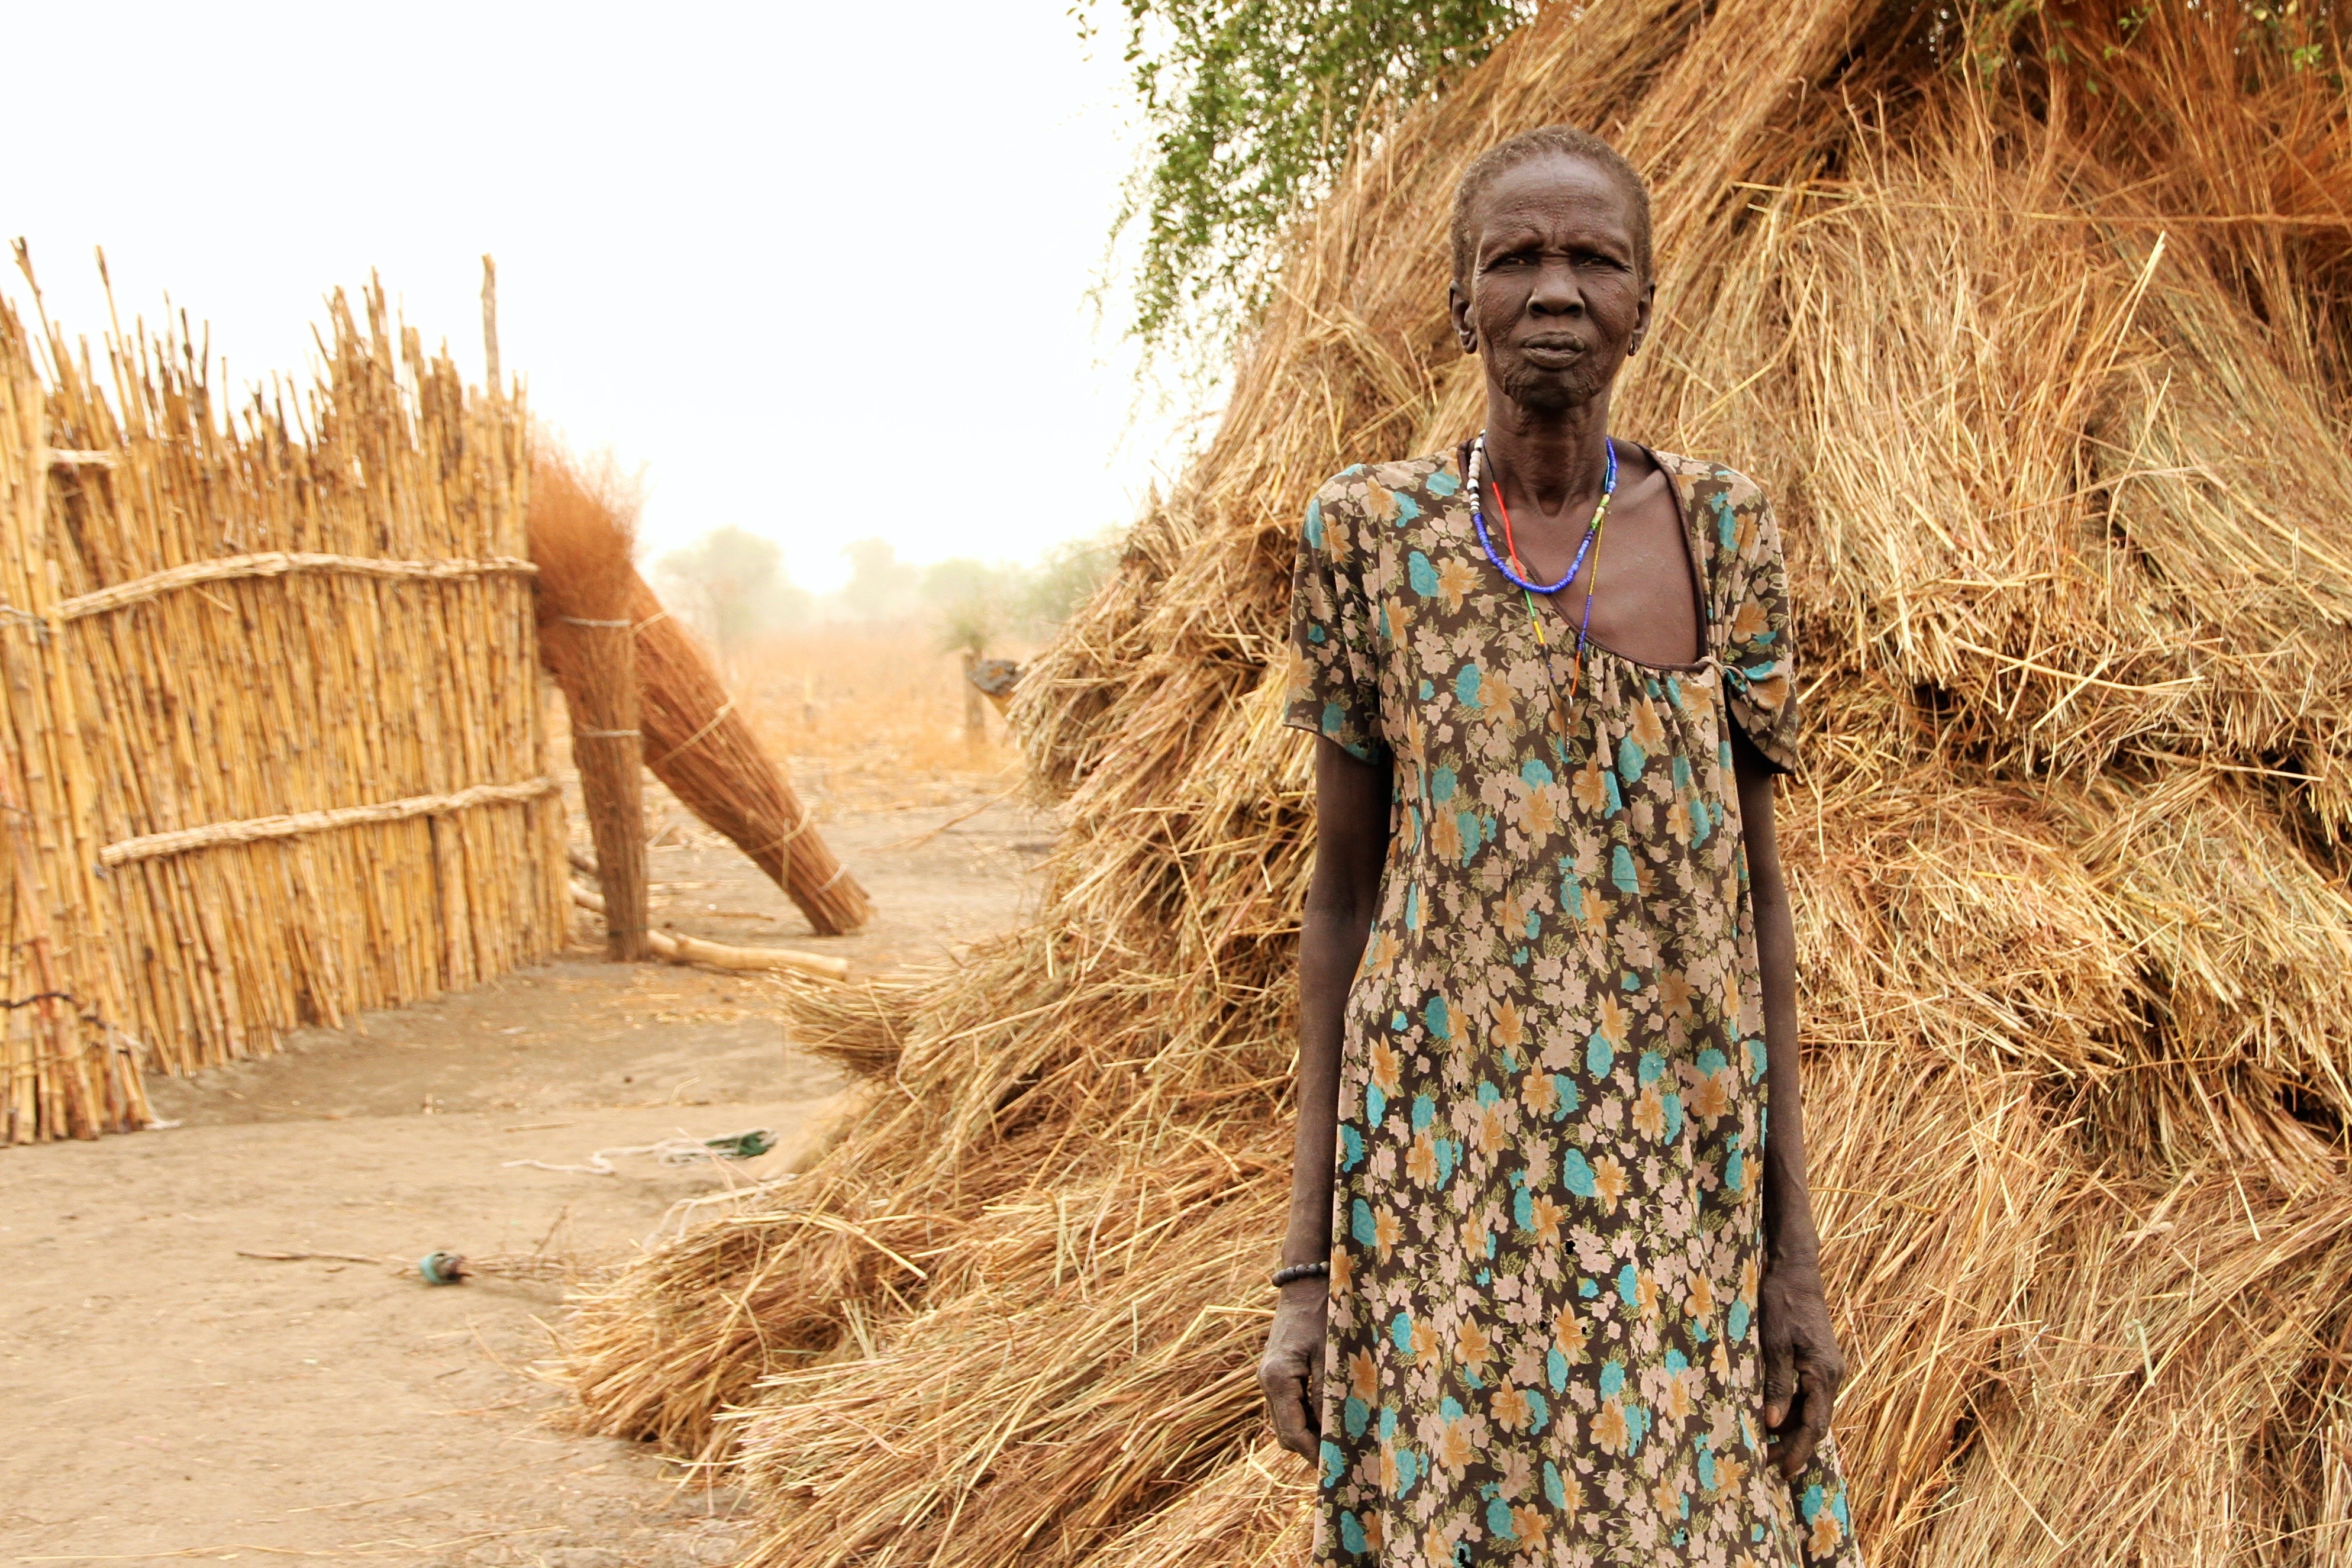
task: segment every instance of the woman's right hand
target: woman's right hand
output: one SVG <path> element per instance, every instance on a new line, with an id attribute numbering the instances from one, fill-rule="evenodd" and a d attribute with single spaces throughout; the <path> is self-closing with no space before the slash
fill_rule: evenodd
<path id="1" fill-rule="evenodd" d="M 1282 1447 L 1312 1461 L 1318 1456 L 1322 1372 L 1325 1357 L 1328 1313 L 1328 1281 L 1309 1277 L 1283 1286 L 1257 1374 L 1272 1423 Z"/>

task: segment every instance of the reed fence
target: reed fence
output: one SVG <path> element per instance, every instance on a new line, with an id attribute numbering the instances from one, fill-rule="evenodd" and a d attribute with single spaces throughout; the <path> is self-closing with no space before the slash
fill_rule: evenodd
<path id="1" fill-rule="evenodd" d="M 333 300 L 315 385 L 274 382 L 234 403 L 207 356 L 180 334 L 116 330 L 95 350 L 43 320 L 37 331 L 0 304 L 0 805 L 7 874 L 0 889 L 0 1142 L 23 1142 L 132 1128 L 147 1120 L 143 1073 L 186 1070 L 272 1050 L 285 1030 L 474 984 L 557 951 L 569 929 L 562 800 L 549 771 L 524 527 L 530 439 L 520 399 L 466 387 L 446 354 L 429 357 L 372 288 L 360 303 Z"/>

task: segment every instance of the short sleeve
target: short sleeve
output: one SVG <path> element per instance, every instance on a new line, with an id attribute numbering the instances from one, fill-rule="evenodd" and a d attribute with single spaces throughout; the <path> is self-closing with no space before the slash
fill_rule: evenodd
<path id="1" fill-rule="evenodd" d="M 1301 528 L 1293 578 L 1291 626 L 1292 671 L 1286 697 L 1286 725 L 1328 737 L 1361 760 L 1377 761 L 1391 753 L 1381 722 L 1374 608 L 1362 581 L 1365 563 L 1358 551 L 1357 506 L 1336 479 L 1308 503 Z"/>
<path id="2" fill-rule="evenodd" d="M 1727 627 L 1722 659 L 1727 706 L 1732 719 L 1775 773 L 1791 773 L 1797 768 L 1800 720 L 1787 569 L 1777 525 L 1769 500 L 1750 482 L 1741 478 L 1714 503 L 1722 613 Z"/>

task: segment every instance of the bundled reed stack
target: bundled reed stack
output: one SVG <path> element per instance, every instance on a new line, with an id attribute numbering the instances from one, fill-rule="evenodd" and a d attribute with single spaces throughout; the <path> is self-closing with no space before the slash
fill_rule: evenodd
<path id="1" fill-rule="evenodd" d="M 844 934 L 862 927 L 874 912 L 868 896 L 814 829 L 807 809 L 782 769 L 737 711 L 710 657 L 640 579 L 631 596 L 649 768 L 699 820 L 733 842 L 783 890 L 820 935 Z"/>
<path id="2" fill-rule="evenodd" d="M 591 594 L 632 632 L 629 658 L 635 670 L 635 717 L 625 728 L 641 731 L 644 765 L 698 819 L 733 842 L 786 893 L 820 934 L 844 934 L 864 925 L 873 915 L 868 896 L 814 830 L 807 807 L 737 709 L 708 652 L 663 605 L 621 550 L 614 573 L 608 542 L 585 552 L 570 542 L 625 537 L 633 527 L 634 504 L 609 478 L 584 483 L 576 468 L 549 445 L 530 510 L 534 556 L 541 571 L 542 653 L 568 696 L 590 678 L 578 660 L 580 618 L 551 608 Z M 604 630 L 606 616 L 586 616 Z M 600 869 L 605 863 L 602 837 L 598 838 Z"/>
<path id="3" fill-rule="evenodd" d="M 2351 899 L 2352 776 L 2352 143 L 2341 21 L 2215 5 L 1922 10 L 1861 0 L 1613 0 L 1546 11 L 1458 86 L 1371 142 L 1297 234 L 1214 443 L 1132 536 L 1119 573 L 1022 679 L 1013 720 L 1066 823 L 1042 919 L 948 971 L 800 996 L 800 1037 L 874 1075 L 875 1100 L 813 1167 L 638 1262 L 582 1304 L 574 1366 L 589 1421 L 728 1463 L 764 1513 L 761 1568 L 874 1562 L 1159 1568 L 1298 1562 L 1309 1472 L 1265 1443 L 1252 1376 L 1284 1196 L 1295 942 L 1309 847 L 1307 747 L 1281 730 L 1287 572 L 1306 497 L 1349 462 L 1442 448 L 1475 424 L 1477 369 L 1454 353 L 1444 305 L 1446 196 L 1465 162 L 1506 134 L 1561 120 L 1607 132 L 1654 181 L 1661 319 L 1613 422 L 1626 435 L 1746 468 L 1774 495 L 1792 560 L 1811 729 L 1780 832 L 1798 901 L 1816 1199 L 1852 1378 L 1838 1420 L 1865 1553 L 1897 1568 L 2133 1568 L 2179 1563 L 2319 1568 L 2352 1560 Z"/>
<path id="4" fill-rule="evenodd" d="M 648 952 L 649 911 L 643 793 L 640 679 L 631 612 L 637 578 L 633 563 L 635 501 L 624 496 L 611 464 L 590 473 L 552 442 L 542 439 L 537 457 L 528 528 L 531 555 L 540 571 L 537 598 L 541 650 L 568 700 L 573 756 L 594 846 L 609 957 L 621 962 L 640 962 Z"/>
<path id="5" fill-rule="evenodd" d="M 362 323 L 338 295 L 315 388 L 274 384 L 236 406 L 187 343 L 135 331 L 93 350 L 51 327 L 39 348 L 16 317 L 0 310 L 0 589 L 7 752 L 0 760 L 12 921 L 0 980 L 6 1008 L 0 1135 L 16 1142 L 140 1125 L 142 1070 L 184 1071 L 273 1048 L 282 1030 L 469 984 L 558 951 L 567 930 L 561 801 L 544 763 L 523 528 L 529 446 L 519 406 L 465 389 L 446 357 L 429 357 L 371 290 Z"/>

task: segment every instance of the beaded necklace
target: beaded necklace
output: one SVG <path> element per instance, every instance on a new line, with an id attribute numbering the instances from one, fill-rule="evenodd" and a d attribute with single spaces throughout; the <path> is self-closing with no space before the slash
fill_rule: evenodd
<path id="1" fill-rule="evenodd" d="M 1468 474 L 1474 528 L 1489 562 L 1521 590 L 1539 644 L 1548 649 L 1549 640 L 1533 598 L 1536 594 L 1555 595 L 1572 584 L 1599 542 L 1618 479 L 1618 462 L 1612 439 L 1604 437 L 1606 463 L 1601 493 L 1568 573 L 1554 584 L 1543 584 L 1528 580 L 1521 566 L 1507 504 L 1497 482 L 1496 499 L 1505 531 L 1507 560 L 1495 552 L 1480 504 L 1486 433 L 1482 431 L 1472 445 Z M 1580 689 L 1581 668 L 1589 636 L 1590 619 L 1600 563 L 1595 553 L 1589 576 L 1577 643 L 1570 690 Z"/>

